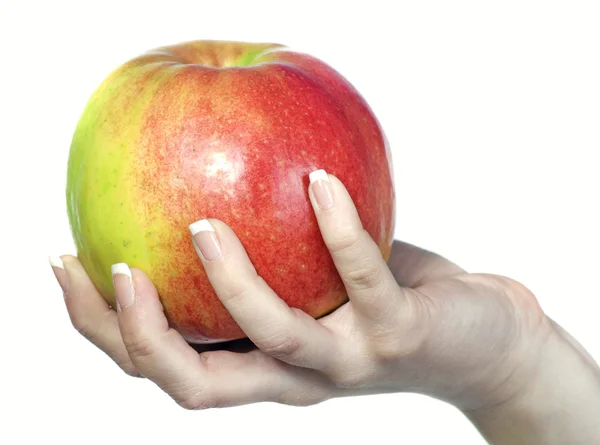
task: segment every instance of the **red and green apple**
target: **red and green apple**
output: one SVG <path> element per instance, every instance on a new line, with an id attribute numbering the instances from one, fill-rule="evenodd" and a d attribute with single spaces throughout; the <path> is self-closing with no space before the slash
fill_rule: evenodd
<path id="1" fill-rule="evenodd" d="M 258 272 L 284 301 L 318 319 L 348 301 L 346 292 L 322 239 L 307 193 L 309 172 L 321 168 L 341 179 L 354 201 L 365 228 L 388 259 L 391 250 L 395 219 L 395 201 L 390 150 L 381 126 L 363 97 L 340 73 L 311 55 L 294 51 L 282 45 L 216 41 L 194 41 L 159 48 L 137 56 L 114 70 L 91 96 L 76 127 L 68 159 L 67 198 L 68 214 L 78 256 L 106 302 L 115 305 L 110 266 L 121 261 L 144 271 L 156 285 L 169 323 L 191 343 L 218 342 L 246 337 L 218 299 L 209 282 L 191 240 L 188 225 L 202 218 L 217 218 L 230 225 L 240 239 Z"/>

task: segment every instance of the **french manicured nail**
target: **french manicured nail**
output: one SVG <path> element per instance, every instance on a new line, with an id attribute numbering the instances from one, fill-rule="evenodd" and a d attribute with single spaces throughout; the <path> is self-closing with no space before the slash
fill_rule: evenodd
<path id="1" fill-rule="evenodd" d="M 65 296 L 68 290 L 69 284 L 69 278 L 68 274 L 65 269 L 62 259 L 59 257 L 54 256 L 50 256 L 49 261 L 56 278 L 63 292 L 63 296 Z"/>
<path id="2" fill-rule="evenodd" d="M 117 304 L 117 310 L 119 311 L 128 307 L 134 302 L 134 296 L 135 292 L 133 284 L 131 271 L 127 264 L 123 263 L 118 263 L 111 266 L 111 271 L 113 279 L 113 284 L 116 296 Z"/>
<path id="3" fill-rule="evenodd" d="M 318 204 L 322 208 L 330 208 L 334 202 L 334 197 L 332 184 L 325 170 L 317 170 L 310 173 L 309 178 L 313 193 Z"/>
<path id="4" fill-rule="evenodd" d="M 202 258 L 209 262 L 216 260 L 221 257 L 221 248 L 214 229 L 208 220 L 204 219 L 194 223 L 189 226 L 189 229 L 192 235 L 194 242 L 199 250 Z"/>

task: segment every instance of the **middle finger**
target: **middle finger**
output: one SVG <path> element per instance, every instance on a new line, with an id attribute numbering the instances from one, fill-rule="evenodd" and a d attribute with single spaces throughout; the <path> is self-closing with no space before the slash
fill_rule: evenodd
<path id="1" fill-rule="evenodd" d="M 257 347 L 272 356 L 293 365 L 327 371 L 337 354 L 336 338 L 330 330 L 302 311 L 290 308 L 268 285 L 257 273 L 240 241 L 229 226 L 220 221 L 212 219 L 198 221 L 190 226 L 194 244 L 213 288 L 226 308 L 241 328 Z"/>

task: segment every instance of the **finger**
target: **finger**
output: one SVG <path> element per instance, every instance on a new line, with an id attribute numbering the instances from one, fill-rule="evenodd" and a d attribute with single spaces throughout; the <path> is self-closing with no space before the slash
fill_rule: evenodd
<path id="1" fill-rule="evenodd" d="M 345 187 L 338 179 L 322 170 L 318 170 L 310 174 L 309 196 L 314 209 L 323 239 L 330 253 L 347 291 L 351 304 L 356 309 L 357 314 L 368 318 L 373 325 L 394 326 L 398 324 L 398 316 L 401 312 L 404 297 L 377 245 L 363 227 L 355 206 Z"/>
<path id="2" fill-rule="evenodd" d="M 144 273 L 136 269 L 132 271 L 124 262 L 112 266 L 113 281 L 117 303 L 118 322 L 122 338 L 127 352 L 133 364 L 140 373 L 154 382 L 166 392 L 179 401 L 185 398 L 192 382 L 201 380 L 198 354 L 183 338 L 179 333 L 169 327 L 155 287 Z"/>
<path id="3" fill-rule="evenodd" d="M 448 278 L 466 273 L 466 271 L 447 259 L 437 254 L 401 241 L 395 240 L 393 245 L 392 252 L 388 261 L 388 265 L 396 280 L 400 285 L 405 287 L 414 288 L 436 281 Z"/>
<path id="4" fill-rule="evenodd" d="M 253 403 L 274 402 L 297 406 L 304 406 L 318 403 L 341 394 L 340 389 L 334 386 L 324 375 L 313 370 L 287 364 L 256 349 L 248 353 L 235 353 L 227 351 L 212 351 L 203 353 L 200 357 L 204 373 L 202 382 L 183 406 L 189 409 L 238 406 Z"/>
<path id="5" fill-rule="evenodd" d="M 220 221 L 214 220 L 202 220 L 190 225 L 193 241 L 211 284 L 219 298 L 240 327 L 257 347 L 273 357 L 294 365 L 327 371 L 337 353 L 335 338 L 330 330 L 302 311 L 290 308 L 268 285 L 257 273 L 240 241 L 230 227 Z"/>
<path id="6" fill-rule="evenodd" d="M 139 374 L 130 360 L 120 335 L 116 313 L 101 296 L 87 274 L 77 257 L 65 255 L 61 257 L 51 258 L 50 262 L 54 272 L 64 292 L 65 301 L 69 316 L 73 325 L 77 331 L 110 357 L 129 375 L 138 376 Z"/>
<path id="7" fill-rule="evenodd" d="M 223 350 L 209 351 L 198 354 L 177 331 L 169 327 L 156 290 L 148 277 L 141 271 L 136 269 L 130 270 L 126 264 L 113 265 L 113 280 L 118 303 L 119 322 L 125 344 L 132 360 L 139 371 L 159 386 L 179 404 L 188 409 L 200 409 L 240 405 L 265 401 L 280 401 L 285 394 L 291 392 L 296 393 L 303 382 L 305 391 L 307 380 L 319 384 L 320 396 L 324 397 L 326 393 L 325 381 L 317 381 L 315 376 L 308 374 L 298 375 L 291 366 L 278 362 L 257 350 L 246 353 L 237 353 Z"/>

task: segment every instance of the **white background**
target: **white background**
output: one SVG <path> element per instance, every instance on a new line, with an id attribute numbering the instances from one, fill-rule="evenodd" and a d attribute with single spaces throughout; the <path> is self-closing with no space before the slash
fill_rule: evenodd
<path id="1" fill-rule="evenodd" d="M 220 39 L 279 42 L 321 58 L 345 75 L 363 94 L 380 119 L 393 147 L 398 198 L 397 237 L 443 254 L 470 271 L 505 274 L 523 282 L 535 292 L 545 310 L 583 343 L 596 359 L 600 359 L 600 292 L 598 288 L 600 239 L 598 152 L 600 148 L 600 13 L 597 1 L 434 1 L 404 2 L 262 1 L 61 2 L 0 1 L 0 152 L 2 316 L 1 328 L 2 443 L 122 444 L 131 443 L 242 443 L 258 441 L 264 444 L 348 443 L 484 444 L 475 429 L 452 407 L 421 396 L 396 394 L 330 401 L 314 407 L 296 408 L 267 404 L 201 412 L 185 412 L 147 380 L 130 378 L 72 329 L 58 288 L 47 261 L 47 256 L 74 252 L 65 209 L 65 170 L 73 129 L 89 95 L 112 69 L 146 49 L 192 39 Z"/>

